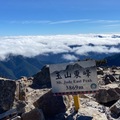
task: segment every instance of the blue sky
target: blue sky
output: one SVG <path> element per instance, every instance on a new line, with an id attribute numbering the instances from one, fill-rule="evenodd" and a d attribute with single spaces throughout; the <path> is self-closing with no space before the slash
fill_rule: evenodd
<path id="1" fill-rule="evenodd" d="M 72 34 L 93 33 L 120 33 L 120 0 L 0 0 L 0 36 L 4 36 L 11 35 L 9 36 L 20 35 L 46 35 L 65 34 Z"/>

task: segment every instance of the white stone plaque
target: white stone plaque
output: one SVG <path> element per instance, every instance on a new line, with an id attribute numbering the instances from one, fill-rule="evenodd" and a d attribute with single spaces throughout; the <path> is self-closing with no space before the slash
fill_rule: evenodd
<path id="1" fill-rule="evenodd" d="M 50 65 L 50 73 L 52 88 L 52 92 L 56 94 L 69 94 L 90 93 L 94 92 L 98 90 L 98 84 L 96 68 L 96 64 L 94 60 L 89 60 L 87 61 L 81 61 L 73 63 L 54 64 Z"/>

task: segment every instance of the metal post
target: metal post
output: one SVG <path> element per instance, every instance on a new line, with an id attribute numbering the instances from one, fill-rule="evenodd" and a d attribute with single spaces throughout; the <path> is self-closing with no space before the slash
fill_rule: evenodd
<path id="1" fill-rule="evenodd" d="M 73 96 L 74 100 L 75 110 L 77 113 L 79 108 L 80 108 L 80 104 L 79 95 L 75 95 Z"/>

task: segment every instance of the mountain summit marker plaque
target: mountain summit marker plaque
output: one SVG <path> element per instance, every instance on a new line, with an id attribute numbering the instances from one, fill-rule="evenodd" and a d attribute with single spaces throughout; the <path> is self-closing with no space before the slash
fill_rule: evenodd
<path id="1" fill-rule="evenodd" d="M 71 63 L 54 64 L 50 65 L 50 75 L 52 87 L 52 92 L 57 95 L 74 94 L 78 94 L 82 93 L 83 94 L 88 93 L 92 93 L 97 91 L 98 89 L 98 84 L 96 68 L 96 64 L 94 60 L 89 60 L 87 61 L 82 61 Z"/>

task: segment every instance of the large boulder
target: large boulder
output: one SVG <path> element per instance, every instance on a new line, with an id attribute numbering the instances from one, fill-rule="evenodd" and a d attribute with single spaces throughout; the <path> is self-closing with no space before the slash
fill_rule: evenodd
<path id="1" fill-rule="evenodd" d="M 34 78 L 33 79 L 33 83 L 32 87 L 51 87 L 50 75 L 49 70 L 49 66 L 47 65 L 43 67 L 40 72 L 39 72 L 33 76 Z"/>
<path id="2" fill-rule="evenodd" d="M 9 80 L 0 79 L 0 114 L 12 108 L 15 96 L 16 85 L 15 81 Z"/>
<path id="3" fill-rule="evenodd" d="M 40 109 L 42 109 L 45 116 L 50 117 L 55 116 L 57 114 L 65 112 L 70 106 L 69 100 L 67 96 L 54 96 L 52 92 L 50 91 L 52 90 L 49 91 L 38 99 L 35 103 L 34 101 L 34 106 Z"/>
<path id="4" fill-rule="evenodd" d="M 32 119 L 37 120 L 45 120 L 44 117 L 42 110 L 41 110 L 37 108 L 30 111 L 31 112 L 23 113 L 22 116 L 22 120 L 34 120 Z"/>
<path id="5" fill-rule="evenodd" d="M 96 94 L 95 96 L 96 100 L 100 103 L 106 103 L 118 100 L 120 99 L 120 86 L 119 88 L 117 84 L 109 84 L 105 86 L 99 89 L 99 90 Z"/>

